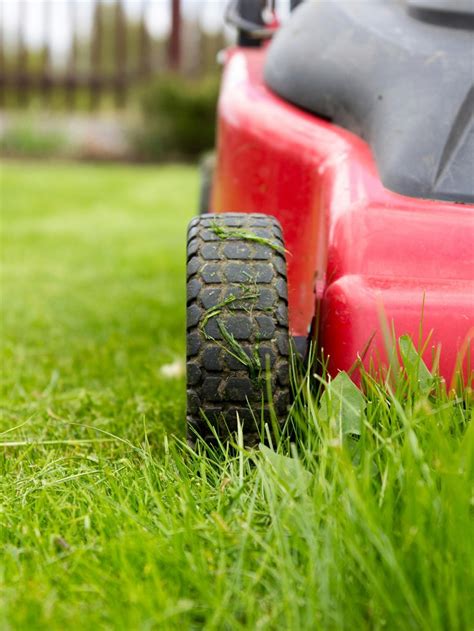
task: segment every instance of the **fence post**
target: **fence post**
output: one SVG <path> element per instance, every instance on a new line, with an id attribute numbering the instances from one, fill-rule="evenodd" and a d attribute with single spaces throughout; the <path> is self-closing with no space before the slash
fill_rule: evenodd
<path id="1" fill-rule="evenodd" d="M 142 0 L 141 10 L 140 27 L 139 52 L 138 77 L 147 77 L 150 73 L 150 40 L 146 21 L 149 4 L 149 0 Z"/>
<path id="2" fill-rule="evenodd" d="M 26 21 L 26 3 L 20 2 L 18 5 L 19 18 L 18 25 L 18 51 L 17 66 L 16 70 L 17 74 L 17 101 L 19 106 L 25 106 L 28 101 L 28 93 L 29 83 L 27 73 L 27 51 L 24 38 L 24 29 Z"/>
<path id="3" fill-rule="evenodd" d="M 181 21 L 180 0 L 171 0 L 171 14 L 172 12 L 171 29 L 168 51 L 168 62 L 170 67 L 174 70 L 178 70 L 180 65 L 181 41 Z"/>
<path id="4" fill-rule="evenodd" d="M 71 110 L 73 110 L 76 104 L 77 76 L 77 41 L 76 18 L 76 6 L 75 2 L 70 2 L 69 7 L 69 18 L 71 25 L 72 33 L 70 55 L 69 57 L 66 81 L 66 106 Z"/>
<path id="5" fill-rule="evenodd" d="M 42 25 L 44 41 L 43 44 L 41 58 L 41 74 L 39 79 L 41 96 L 43 106 L 47 106 L 50 100 L 52 84 L 51 69 L 50 35 L 50 29 L 51 15 L 53 8 L 51 4 L 51 0 L 47 0 L 43 6 L 43 16 Z"/>
<path id="6" fill-rule="evenodd" d="M 5 99 L 7 86 L 6 77 L 6 67 L 4 51 L 4 32 L 2 27 L 0 25 L 0 107 L 5 107 L 6 97 Z"/>
<path id="7" fill-rule="evenodd" d="M 127 61 L 127 36 L 124 13 L 124 9 L 122 4 L 122 0 L 117 0 L 115 8 L 115 16 L 116 20 L 115 27 L 115 53 L 116 57 L 115 78 L 115 100 L 118 107 L 123 107 L 126 100 L 126 83 Z"/>
<path id="8" fill-rule="evenodd" d="M 91 109 L 95 109 L 98 105 L 100 101 L 100 94 L 102 79 L 101 71 L 102 67 L 102 6 L 100 0 L 95 0 L 93 14 L 93 30 L 91 48 L 91 61 L 89 85 L 90 87 L 90 105 Z"/>

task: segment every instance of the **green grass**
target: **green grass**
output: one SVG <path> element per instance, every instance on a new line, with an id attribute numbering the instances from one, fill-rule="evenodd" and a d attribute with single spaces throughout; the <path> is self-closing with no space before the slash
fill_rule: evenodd
<path id="1" fill-rule="evenodd" d="M 197 454 L 184 447 L 184 378 L 163 376 L 160 367 L 183 358 L 184 233 L 198 196 L 195 171 L 185 167 L 147 168 L 10 163 L 1 167 L 2 238 L 2 388 L 0 438 L 0 629 L 395 629 L 460 630 L 472 627 L 473 560 L 472 493 L 474 444 L 469 395 L 451 395 L 410 357 L 407 375 L 394 376 L 390 386 L 368 381 L 364 397 L 342 377 L 318 397 L 318 381 L 307 373 L 293 411 L 295 446 L 283 439 L 277 451 L 233 449 Z"/>

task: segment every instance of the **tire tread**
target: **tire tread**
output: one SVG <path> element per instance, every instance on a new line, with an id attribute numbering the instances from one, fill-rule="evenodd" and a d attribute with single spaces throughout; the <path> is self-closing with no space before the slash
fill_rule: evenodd
<path id="1" fill-rule="evenodd" d="M 280 423 L 284 422 L 289 401 L 288 368 L 288 323 L 286 265 L 281 227 L 275 218 L 262 214 L 227 213 L 214 215 L 203 215 L 192 220 L 188 228 L 187 268 L 187 405 L 188 438 L 193 442 L 197 433 L 205 439 L 212 439 L 210 430 L 202 414 L 203 412 L 220 437 L 225 438 L 237 427 L 237 413 L 244 424 L 245 441 L 249 444 L 258 439 L 258 430 L 252 418 L 252 412 L 258 424 L 262 417 L 268 421 L 272 405 Z M 215 316 L 206 323 L 205 331 L 215 339 L 208 339 L 201 328 L 206 312 L 213 307 L 222 308 L 219 317 L 249 357 L 257 349 L 263 367 L 267 360 L 271 367 L 270 377 L 273 402 L 268 402 L 263 385 L 258 385 L 251 377 L 247 368 L 222 347 L 222 336 Z M 281 247 L 281 251 L 256 241 L 238 237 L 222 239 L 211 230 L 215 223 L 227 229 L 241 229 L 269 239 Z M 251 294 L 259 294 L 254 298 L 244 297 L 226 306 L 222 306 L 222 301 L 231 294 L 240 297 L 244 294 L 243 284 L 247 285 Z"/>

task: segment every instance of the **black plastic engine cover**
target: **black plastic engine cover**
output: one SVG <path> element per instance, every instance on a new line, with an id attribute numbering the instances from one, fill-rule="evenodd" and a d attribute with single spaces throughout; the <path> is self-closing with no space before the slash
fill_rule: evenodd
<path id="1" fill-rule="evenodd" d="M 378 0 L 366 2 L 326 0 L 322 2 L 307 1 L 296 9 L 270 45 L 265 68 L 265 82 L 277 94 L 300 107 L 324 117 L 364 138 L 372 147 L 382 181 L 388 189 L 410 196 L 474 203 L 474 36 L 473 15 L 440 11 L 418 10 L 401 2 Z"/>

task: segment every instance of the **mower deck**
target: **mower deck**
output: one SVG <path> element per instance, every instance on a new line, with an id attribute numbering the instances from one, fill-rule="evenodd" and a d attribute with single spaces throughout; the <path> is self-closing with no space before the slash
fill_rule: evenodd
<path id="1" fill-rule="evenodd" d="M 369 146 L 354 134 L 291 105 L 275 95 L 265 85 L 262 78 L 265 49 L 237 49 L 228 52 L 219 106 L 217 161 L 210 212 L 232 212 L 264 213 L 275 216 L 282 225 L 287 251 L 290 331 L 294 336 L 307 338 L 314 322 L 318 322 L 318 339 L 329 359 L 329 371 L 349 370 L 360 355 L 368 368 L 371 359 L 384 362 L 387 358 L 385 330 L 394 329 L 396 336 L 409 333 L 415 341 L 427 341 L 424 358 L 430 366 L 440 346 L 440 373 L 450 382 L 461 360 L 465 377 L 474 364 L 470 341 L 474 334 L 474 205 L 411 198 L 391 192 L 383 187 Z"/>

